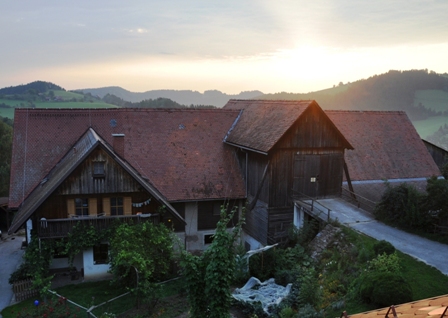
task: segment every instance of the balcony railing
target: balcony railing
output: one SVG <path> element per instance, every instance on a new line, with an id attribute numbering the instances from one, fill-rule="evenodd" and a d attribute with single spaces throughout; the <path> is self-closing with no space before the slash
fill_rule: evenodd
<path id="1" fill-rule="evenodd" d="M 67 237 L 75 225 L 80 224 L 87 226 L 88 225 L 92 225 L 95 229 L 100 230 L 106 229 L 116 224 L 117 221 L 122 223 L 135 224 L 142 222 L 150 221 L 154 223 L 159 223 L 159 214 L 142 214 L 140 215 L 118 216 L 89 216 L 75 217 L 60 219 L 41 219 L 38 224 L 38 236 L 41 238 L 60 238 Z"/>

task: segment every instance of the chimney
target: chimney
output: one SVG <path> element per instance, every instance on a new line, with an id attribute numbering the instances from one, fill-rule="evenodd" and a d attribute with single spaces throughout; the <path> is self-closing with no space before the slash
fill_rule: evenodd
<path id="1" fill-rule="evenodd" d="M 112 134 L 113 138 L 113 148 L 114 152 L 118 155 L 123 159 L 124 159 L 124 134 Z"/>

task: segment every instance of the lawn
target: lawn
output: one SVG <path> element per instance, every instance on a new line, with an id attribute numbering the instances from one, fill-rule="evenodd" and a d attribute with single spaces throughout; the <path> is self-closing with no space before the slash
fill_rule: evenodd
<path id="1" fill-rule="evenodd" d="M 397 252 L 400 260 L 401 273 L 410 284 L 413 292 L 413 299 L 418 300 L 448 294 L 448 277 L 436 269 L 405 254 Z M 107 281 L 84 283 L 57 288 L 56 292 L 81 305 L 88 308 L 93 304 L 97 305 L 113 298 L 125 292 L 127 290 L 114 287 Z M 152 309 L 151 314 L 164 318 L 186 317 L 189 307 L 183 279 L 178 279 L 167 283 L 162 286 L 157 303 Z M 105 311 L 120 314 L 119 318 L 143 317 L 148 315 L 149 311 L 148 305 L 135 308 L 136 301 L 135 296 L 129 295 L 107 304 L 93 311 L 97 315 Z M 356 247 L 360 254 L 373 249 L 376 240 L 347 228 L 343 227 L 343 231 L 347 240 Z M 344 303 L 343 308 L 328 310 L 327 317 L 337 317 L 344 310 L 351 314 L 377 309 L 371 305 L 354 300 L 349 300 Z M 2 313 L 4 318 L 12 318 L 17 316 L 17 312 L 23 310 L 24 307 L 33 308 L 34 298 L 4 309 Z M 360 262 L 361 257 L 357 256 L 352 261 Z M 331 249 L 332 253 L 336 254 L 340 251 Z M 80 313 L 86 312 L 81 309 Z"/>
<path id="2" fill-rule="evenodd" d="M 34 102 L 35 108 L 60 109 L 65 109 L 88 108 L 118 108 L 117 106 L 100 101 L 88 102 L 76 102 L 68 101 L 66 102 Z M 15 108 L 0 108 L 0 116 L 9 118 L 14 119 L 14 112 Z M 4 103 L 11 106 L 19 106 L 20 108 L 20 103 L 22 103 L 24 108 L 28 108 L 30 107 L 26 102 L 22 101 L 0 100 L 0 103 Z"/>
<path id="3" fill-rule="evenodd" d="M 91 282 L 69 285 L 56 289 L 56 293 L 86 308 L 90 308 L 93 305 L 99 305 L 127 292 L 126 289 L 111 285 L 110 281 L 100 281 L 98 282 Z M 160 299 L 156 307 L 157 312 L 163 312 L 163 317 L 175 317 L 187 309 L 185 294 L 177 299 L 173 299 L 173 295 L 177 295 L 182 289 L 183 280 L 175 280 L 162 285 L 160 292 Z M 105 312 L 117 314 L 123 314 L 122 317 L 133 317 L 140 311 L 148 312 L 147 307 L 143 306 L 138 310 L 134 310 L 136 303 L 136 296 L 129 294 L 111 302 L 107 303 L 92 312 L 98 316 Z M 1 313 L 4 318 L 13 318 L 17 317 L 17 313 L 26 310 L 38 310 L 34 305 L 34 301 L 39 298 L 32 298 L 6 308 Z M 82 318 L 86 311 L 75 306 L 67 302 L 70 311 L 79 314 Z M 53 299 L 54 303 L 59 299 L 55 296 L 47 299 Z M 180 302 L 178 306 L 173 305 Z"/>
<path id="4" fill-rule="evenodd" d="M 414 121 L 412 122 L 418 133 L 422 139 L 424 139 L 433 134 L 442 126 L 446 124 L 448 124 L 448 117 L 442 116 L 438 116 L 434 117 L 431 117 L 425 120 Z"/>

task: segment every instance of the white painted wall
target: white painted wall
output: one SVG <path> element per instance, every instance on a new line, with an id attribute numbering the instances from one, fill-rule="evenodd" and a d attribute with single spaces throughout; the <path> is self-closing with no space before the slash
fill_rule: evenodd
<path id="1" fill-rule="evenodd" d="M 185 203 L 185 219 L 186 223 L 185 230 L 185 239 L 186 249 L 189 251 L 199 250 L 203 250 L 203 237 L 200 237 L 198 231 L 198 225 L 197 221 L 198 217 L 198 206 L 197 202 L 193 202 L 189 203 Z"/>
<path id="2" fill-rule="evenodd" d="M 26 231 L 27 243 L 29 244 L 31 241 L 31 232 L 33 228 L 32 224 L 32 220 L 30 219 L 28 219 L 26 223 Z"/>
<path id="3" fill-rule="evenodd" d="M 112 276 L 108 271 L 111 265 L 107 264 L 94 264 L 93 251 L 93 247 L 83 251 L 83 260 L 84 276 L 84 280 L 97 280 L 109 278 Z"/>
<path id="4" fill-rule="evenodd" d="M 263 247 L 265 246 L 248 234 L 243 231 L 241 237 L 242 242 L 243 244 L 248 243 L 250 246 L 250 250 L 253 250 L 258 249 Z"/>
<path id="5" fill-rule="evenodd" d="M 303 208 L 296 204 L 294 206 L 294 225 L 298 228 L 302 228 L 304 223 L 304 217 L 305 217 L 304 213 Z"/>

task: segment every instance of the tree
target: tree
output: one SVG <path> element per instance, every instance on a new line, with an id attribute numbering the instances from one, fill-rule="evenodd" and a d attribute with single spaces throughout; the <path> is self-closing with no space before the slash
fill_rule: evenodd
<path id="1" fill-rule="evenodd" d="M 234 277 L 235 262 L 236 256 L 234 246 L 237 236 L 240 231 L 245 218 L 241 218 L 236 227 L 230 232 L 227 229 L 227 225 L 236 213 L 236 208 L 228 213 L 226 207 L 221 206 L 221 218 L 217 225 L 211 246 L 200 256 L 195 256 L 188 252 L 183 253 L 182 265 L 186 279 L 190 306 L 190 313 L 193 318 L 203 317 L 212 318 L 225 318 L 230 317 L 229 312 L 231 301 L 230 285 Z"/>
<path id="2" fill-rule="evenodd" d="M 0 196 L 8 196 L 9 192 L 9 187 L 10 167 L 12 152 L 12 126 L 8 125 L 7 122 L 0 117 Z"/>
<path id="3" fill-rule="evenodd" d="M 117 281 L 121 281 L 132 291 L 144 297 L 149 298 L 154 290 L 154 283 L 158 281 L 168 272 L 173 253 L 173 241 L 172 232 L 162 223 L 156 225 L 150 222 L 146 222 L 133 225 L 125 223 L 118 226 L 110 242 L 110 262 L 111 272 Z M 136 286 L 136 288 L 131 287 Z"/>

